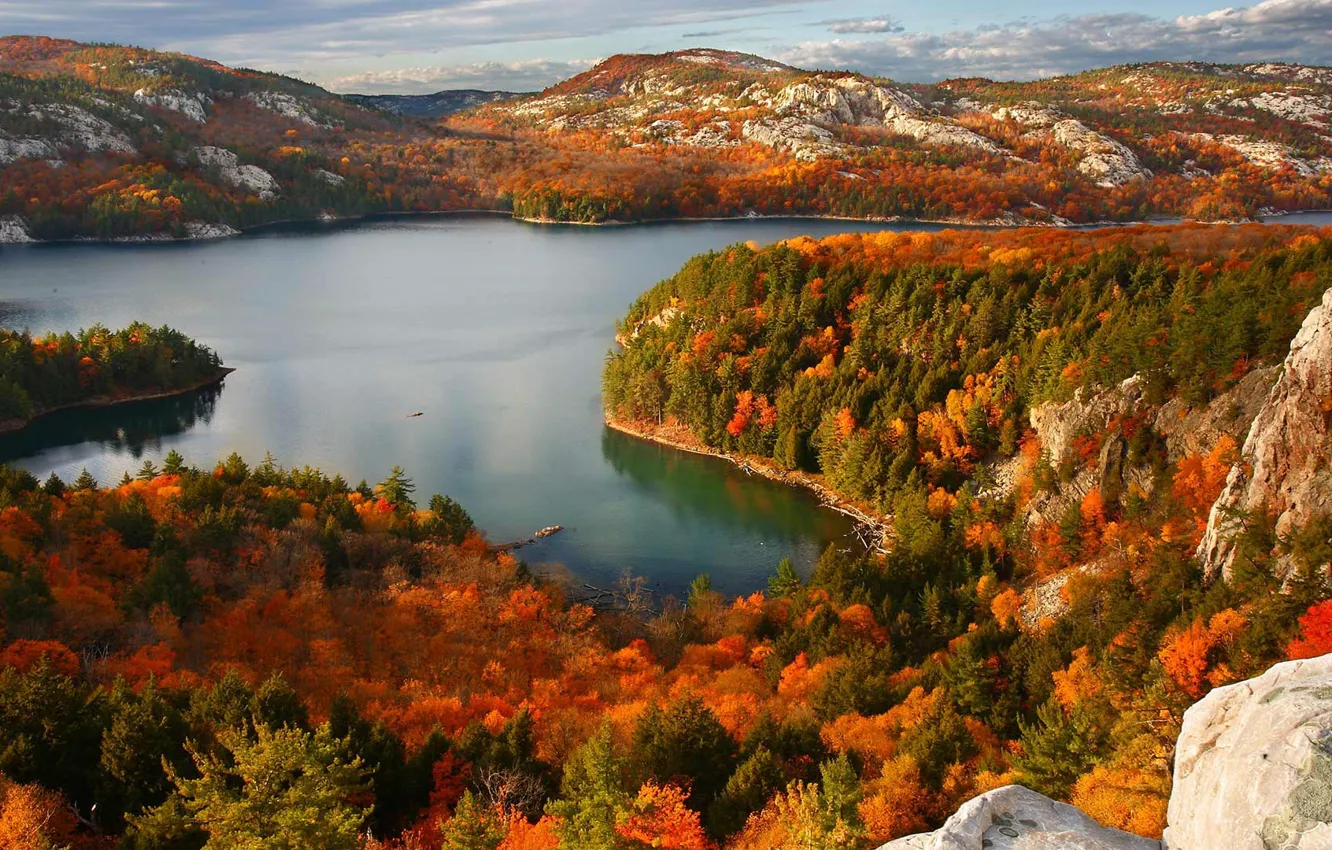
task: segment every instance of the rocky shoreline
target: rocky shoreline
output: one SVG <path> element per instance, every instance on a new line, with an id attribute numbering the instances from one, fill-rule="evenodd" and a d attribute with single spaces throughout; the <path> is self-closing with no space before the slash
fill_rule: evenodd
<path id="1" fill-rule="evenodd" d="M 78 402 L 38 411 L 26 420 L 0 420 L 0 435 L 18 433 L 43 418 L 62 411 L 82 409 L 99 409 L 138 402 L 171 398 L 185 395 L 220 384 L 229 375 L 234 372 L 234 368 L 222 367 L 216 374 L 198 382 L 182 387 L 169 390 L 140 393 L 122 397 L 96 397 Z"/>
<path id="2" fill-rule="evenodd" d="M 682 426 L 655 426 L 650 423 L 629 423 L 607 413 L 605 420 L 607 427 L 626 435 L 677 450 L 726 460 L 750 474 L 755 474 L 786 485 L 805 489 L 813 493 L 824 506 L 847 516 L 856 522 L 858 535 L 866 547 L 883 553 L 890 547 L 892 539 L 891 517 L 874 514 L 863 506 L 849 500 L 829 488 L 816 475 L 779 468 L 766 459 L 723 452 L 704 445 L 695 438 Z"/>
<path id="3" fill-rule="evenodd" d="M 324 213 L 316 217 L 283 219 L 249 226 L 239 229 L 220 223 L 194 222 L 188 223 L 189 234 L 183 237 L 160 233 L 108 238 L 84 236 L 61 240 L 43 240 L 32 237 L 21 217 L 16 215 L 0 217 L 0 245 L 79 243 L 170 243 L 213 240 L 240 236 L 274 227 L 339 223 L 350 224 L 403 217 L 502 216 L 516 222 L 546 226 L 601 227 L 632 227 L 665 224 L 747 221 L 751 222 L 784 220 L 839 221 L 852 224 L 916 225 L 933 227 L 992 228 L 1042 228 L 1069 230 L 1172 224 L 1183 220 L 1168 219 L 1125 222 L 1102 221 L 1090 222 L 1058 222 L 1022 219 L 1012 214 L 986 219 L 959 217 L 928 219 L 899 216 L 878 216 L 860 217 L 810 214 L 786 214 L 774 215 L 743 213 L 727 216 L 662 218 L 584 222 L 518 216 L 507 210 L 493 209 L 465 209 L 459 210 L 395 211 L 349 215 Z M 1285 217 L 1332 211 L 1301 210 L 1297 211 L 1265 211 L 1261 218 L 1196 222 L 1201 224 L 1226 225 L 1273 222 Z"/>

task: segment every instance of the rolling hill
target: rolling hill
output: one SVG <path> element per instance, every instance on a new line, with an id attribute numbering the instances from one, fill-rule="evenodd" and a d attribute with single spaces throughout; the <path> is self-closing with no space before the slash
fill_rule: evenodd
<path id="1" fill-rule="evenodd" d="M 497 99 L 502 93 L 445 93 L 417 98 L 342 97 L 290 77 L 229 67 L 186 55 L 33 37 L 0 38 L 0 240 L 214 236 L 269 222 L 407 211 L 494 210 L 533 220 L 595 222 L 748 215 L 801 215 L 1054 225 L 1163 218 L 1242 219 L 1267 212 L 1332 207 L 1332 70 L 1299 66 L 1166 64 L 1119 67 L 1024 84 L 971 79 L 916 86 L 844 72 L 809 72 L 756 56 L 713 50 L 617 56 L 536 96 Z M 437 121 L 416 118 L 474 103 Z"/>

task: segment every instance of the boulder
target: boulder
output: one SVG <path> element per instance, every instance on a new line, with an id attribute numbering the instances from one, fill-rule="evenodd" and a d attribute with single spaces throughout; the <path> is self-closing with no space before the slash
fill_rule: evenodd
<path id="1" fill-rule="evenodd" d="M 1208 579 L 1219 573 L 1229 579 L 1235 555 L 1235 539 L 1242 522 L 1240 515 L 1266 511 L 1276 516 L 1276 532 L 1281 537 L 1332 511 L 1332 466 L 1327 462 L 1332 446 L 1332 289 L 1308 315 L 1292 343 L 1282 371 L 1250 428 L 1238 462 L 1230 472 L 1224 489 L 1212 509 L 1198 553 Z"/>
<path id="2" fill-rule="evenodd" d="M 1332 654 L 1321 658 L 1278 664 L 1259 678 L 1214 690 L 1186 712 L 1176 752 L 1173 787 L 1163 845 L 1170 850 L 1324 850 L 1332 849 Z"/>
<path id="3" fill-rule="evenodd" d="M 1102 826 L 1075 807 L 1060 803 L 1022 786 L 1010 785 L 983 794 L 967 802 L 935 832 L 901 838 L 884 845 L 880 850 L 1161 850 L 1160 842 Z"/>

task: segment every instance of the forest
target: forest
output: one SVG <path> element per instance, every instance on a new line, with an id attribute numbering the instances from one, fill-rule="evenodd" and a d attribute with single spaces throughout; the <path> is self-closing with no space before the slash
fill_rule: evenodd
<path id="1" fill-rule="evenodd" d="M 278 222 L 401 212 L 494 211 L 529 220 L 590 223 L 755 215 L 792 215 L 1048 224 L 1145 221 L 1167 217 L 1220 221 L 1332 206 L 1332 150 L 1323 136 L 1325 85 L 1304 79 L 1293 66 L 1286 76 L 1257 75 L 1242 65 L 1184 68 L 1164 64 L 1108 69 L 1034 84 L 965 80 L 922 86 L 848 74 L 783 68 L 759 72 L 734 64 L 701 65 L 688 55 L 618 56 L 535 97 L 491 103 L 434 123 L 371 110 L 308 83 L 177 54 L 32 37 L 0 38 L 0 101 L 14 106 L 0 111 L 0 218 L 16 217 L 35 239 L 191 237 L 206 223 L 238 229 Z M 809 90 L 835 102 L 846 91 L 897 104 L 842 118 L 812 109 Z M 1286 103 L 1276 114 L 1262 104 Z"/>
<path id="2" fill-rule="evenodd" d="M 1015 782 L 1074 803 L 1106 825 L 1158 837 L 1164 825 L 1172 756 L 1183 712 L 1212 688 L 1251 676 L 1279 660 L 1332 652 L 1329 525 L 1321 520 L 1278 540 L 1260 515 L 1247 523 L 1231 580 L 1205 582 L 1193 552 L 1237 450 L 1230 436 L 1176 456 L 1144 418 L 1113 417 L 1103 433 L 1075 433 L 1070 463 L 1045 456 L 1029 411 L 1138 374 L 1151 401 L 1206 405 L 1282 355 L 1304 314 L 1332 284 L 1332 234 L 1295 227 L 890 233 L 735 247 L 694 259 L 633 306 L 606 369 L 607 413 L 769 463 L 798 468 L 894 519 L 891 545 L 878 552 L 832 545 L 809 576 L 783 561 L 760 593 L 724 598 L 702 574 L 683 599 L 652 600 L 632 575 L 597 601 L 489 543 L 454 499 L 423 495 L 399 467 L 377 484 L 235 456 L 196 467 L 174 452 L 113 483 L 0 470 L 0 843 L 18 848 L 355 848 L 359 850 L 759 850 L 776 847 L 862 850 L 935 826 L 974 794 Z M 1117 438 L 1131 467 L 1147 471 L 1122 493 L 1101 486 L 1033 520 Z M 1033 619 L 1029 602 L 1049 576 L 1064 579 L 1058 608 Z M 997 463 L 1011 468 L 1009 487 L 995 486 Z"/>
<path id="3" fill-rule="evenodd" d="M 219 357 L 209 348 L 168 327 L 154 328 L 138 321 L 117 332 L 98 325 L 78 332 L 33 336 L 30 332 L 0 329 L 0 426 L 18 427 L 48 411 L 80 404 L 113 402 L 148 395 L 190 389 L 222 377 L 226 372 Z"/>

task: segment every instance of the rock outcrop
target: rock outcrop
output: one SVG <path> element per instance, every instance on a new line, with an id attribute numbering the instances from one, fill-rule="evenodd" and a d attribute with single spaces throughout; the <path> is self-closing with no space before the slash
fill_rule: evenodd
<path id="1" fill-rule="evenodd" d="M 1175 756 L 1174 785 L 1162 842 L 1103 827 L 1082 811 L 1017 785 L 999 788 L 968 801 L 935 832 L 901 838 L 884 845 L 881 850 L 1235 850 L 1329 850 L 1332 846 L 1332 656 L 1277 664 L 1261 677 L 1215 690 L 1186 712 Z"/>
<path id="2" fill-rule="evenodd" d="M 1239 459 L 1228 476 L 1226 486 L 1211 511 L 1208 526 L 1198 550 L 1208 579 L 1219 573 L 1229 579 L 1235 556 L 1236 536 L 1242 526 L 1242 515 L 1265 511 L 1275 516 L 1278 536 L 1286 534 L 1332 511 L 1332 417 L 1332 290 L 1327 291 L 1321 303 L 1306 318 L 1291 347 L 1282 372 L 1250 428 Z"/>
<path id="3" fill-rule="evenodd" d="M 967 802 L 936 832 L 901 838 L 887 844 L 880 850 L 1045 850 L 1161 850 L 1160 842 L 1104 827 L 1075 807 L 1058 802 L 1021 786 L 1009 785 L 983 794 Z"/>
<path id="4" fill-rule="evenodd" d="M 18 244 L 29 243 L 34 241 L 29 232 L 26 223 L 20 216 L 14 215 L 0 216 L 0 244 Z"/>
<path id="5" fill-rule="evenodd" d="M 1325 850 L 1332 847 L 1332 656 L 1278 664 L 1259 678 L 1215 690 L 1186 712 L 1175 756 L 1174 782 L 1163 845 L 1169 850 Z"/>
<path id="6" fill-rule="evenodd" d="M 201 92 L 189 93 L 176 89 L 151 91 L 147 88 L 142 88 L 134 92 L 133 96 L 136 101 L 145 105 L 167 109 L 181 114 L 199 123 L 207 123 L 207 108 L 213 105 L 213 98 Z"/>
<path id="7" fill-rule="evenodd" d="M 223 181 L 231 185 L 254 194 L 264 201 L 274 200 L 280 192 L 280 186 L 274 177 L 267 171 L 257 166 L 240 163 L 239 157 L 233 151 L 214 146 L 202 146 L 193 150 L 194 157 L 203 168 L 215 167 Z"/>

